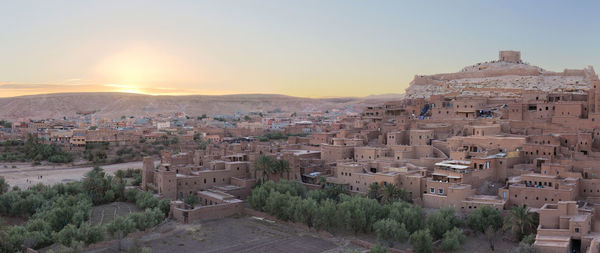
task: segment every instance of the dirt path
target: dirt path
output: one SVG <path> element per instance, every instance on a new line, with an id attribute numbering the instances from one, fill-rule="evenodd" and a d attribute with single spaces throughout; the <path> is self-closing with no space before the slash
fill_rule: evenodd
<path id="1" fill-rule="evenodd" d="M 93 166 L 85 167 L 78 167 L 64 166 L 53 166 L 24 167 L 17 166 L 17 168 L 0 168 L 0 175 L 4 177 L 10 186 L 19 186 L 22 190 L 38 183 L 48 184 L 51 185 L 59 183 L 64 183 L 72 181 L 76 181 L 82 179 L 85 174 L 93 168 Z M 113 174 L 118 170 L 132 168 L 142 168 L 142 161 L 135 161 L 137 162 L 132 162 L 116 164 L 101 166 L 107 174 Z M 155 164 L 159 163 L 155 160 Z"/>

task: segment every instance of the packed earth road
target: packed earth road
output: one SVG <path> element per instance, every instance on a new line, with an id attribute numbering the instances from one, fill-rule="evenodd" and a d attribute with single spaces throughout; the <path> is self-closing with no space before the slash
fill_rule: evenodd
<path id="1" fill-rule="evenodd" d="M 0 176 L 3 176 L 7 182 L 11 187 L 16 186 L 22 189 L 25 189 L 36 184 L 40 183 L 53 185 L 59 183 L 65 183 L 73 181 L 81 180 L 86 173 L 91 170 L 94 166 L 81 167 L 69 165 L 41 166 L 31 166 L 30 164 L 22 163 L 12 163 L 10 164 L 0 164 Z M 130 162 L 100 166 L 108 174 L 113 174 L 119 170 L 125 170 L 129 168 L 142 168 L 142 161 L 136 161 L 134 162 Z"/>

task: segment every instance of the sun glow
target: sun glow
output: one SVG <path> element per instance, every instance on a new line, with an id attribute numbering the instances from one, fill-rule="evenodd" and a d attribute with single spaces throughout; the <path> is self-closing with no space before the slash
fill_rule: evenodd
<path id="1" fill-rule="evenodd" d="M 132 93 L 139 94 L 144 94 L 144 92 L 138 87 L 131 86 L 118 84 L 107 84 L 106 87 L 111 87 L 114 92 Z"/>
<path id="2" fill-rule="evenodd" d="M 113 54 L 103 59 L 96 67 L 95 71 L 98 79 L 111 83 L 105 86 L 113 88 L 113 91 L 120 92 L 151 94 L 155 94 L 154 87 L 166 85 L 189 83 L 195 78 L 194 72 L 189 71 L 189 64 L 185 64 L 179 58 L 156 49 L 148 47 L 133 47 Z"/>

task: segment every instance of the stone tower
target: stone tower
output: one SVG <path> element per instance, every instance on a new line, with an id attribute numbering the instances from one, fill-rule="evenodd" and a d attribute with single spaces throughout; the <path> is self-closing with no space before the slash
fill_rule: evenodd
<path id="1" fill-rule="evenodd" d="M 521 62 L 521 58 L 520 51 L 500 51 L 499 54 L 499 61 L 515 63 L 519 63 Z"/>
<path id="2" fill-rule="evenodd" d="M 152 157 L 144 157 L 143 159 L 142 174 L 142 184 L 141 186 L 142 190 L 147 190 L 147 184 L 150 183 L 154 183 L 153 173 L 154 171 L 154 161 Z"/>

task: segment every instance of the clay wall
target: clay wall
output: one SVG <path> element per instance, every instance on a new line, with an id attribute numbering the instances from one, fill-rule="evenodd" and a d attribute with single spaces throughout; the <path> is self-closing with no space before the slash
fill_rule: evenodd
<path id="1" fill-rule="evenodd" d="M 321 145 L 321 159 L 322 159 L 327 162 L 334 162 L 340 160 L 346 160 L 353 159 L 354 151 L 354 147 L 350 146 L 343 146 L 325 145 Z"/>
<path id="2" fill-rule="evenodd" d="M 409 145 L 413 146 L 420 145 L 430 145 L 430 141 L 434 139 L 434 132 L 431 130 L 410 130 L 409 135 Z"/>
<path id="3" fill-rule="evenodd" d="M 358 161 L 363 160 L 373 160 L 381 158 L 387 157 L 387 150 L 383 148 L 367 147 L 355 147 L 354 150 L 354 159 Z"/>
<path id="4" fill-rule="evenodd" d="M 172 209 L 172 217 L 180 222 L 187 223 L 200 220 L 208 220 L 224 218 L 236 214 L 242 214 L 244 209 L 242 201 L 237 203 L 231 203 L 197 207 L 193 209 L 189 209 L 175 208 Z M 187 214 L 187 220 L 185 217 Z"/>
<path id="5" fill-rule="evenodd" d="M 576 190 L 571 190 L 548 188 L 541 188 L 511 185 L 509 188 L 508 198 L 507 201 L 512 205 L 526 205 L 531 207 L 538 208 L 542 207 L 546 203 L 556 203 L 560 201 L 574 200 L 577 195 Z"/>
<path id="6" fill-rule="evenodd" d="M 155 174 L 155 181 L 158 189 L 158 193 L 163 195 L 164 197 L 169 199 L 174 200 L 177 198 L 177 194 L 176 175 L 175 171 L 159 171 L 159 172 Z"/>
<path id="7" fill-rule="evenodd" d="M 580 118 L 584 116 L 587 116 L 587 106 L 584 115 L 584 105 L 581 103 L 559 103 L 552 106 L 555 107 L 555 111 L 554 115 L 562 117 L 567 117 Z"/>

